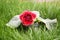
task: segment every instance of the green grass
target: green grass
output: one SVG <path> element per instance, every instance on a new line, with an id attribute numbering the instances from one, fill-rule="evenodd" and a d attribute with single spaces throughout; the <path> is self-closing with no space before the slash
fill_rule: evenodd
<path id="1" fill-rule="evenodd" d="M 25 2 L 21 2 L 18 0 L 0 0 L 0 40 L 60 40 L 60 2 L 51 2 L 45 3 L 47 2 L 41 3 L 37 3 Z M 32 10 L 30 11 L 35 10 L 36 10 L 40 12 L 41 13 L 41 17 L 45 18 L 49 18 L 52 19 L 57 18 L 58 21 L 56 25 L 52 27 L 54 27 L 54 29 L 50 31 L 48 29 L 47 31 L 44 24 L 44 28 L 42 29 L 40 28 L 36 30 L 33 28 L 34 29 L 29 28 L 29 30 L 24 32 L 23 29 L 21 32 L 20 29 L 15 28 L 17 29 L 13 29 L 11 28 L 6 26 L 5 24 L 14 16 L 19 14 L 23 11 L 26 10 Z M 41 27 L 43 27 L 43 25 L 38 26 Z M 20 27 L 21 27 L 21 26 L 20 25 Z"/>

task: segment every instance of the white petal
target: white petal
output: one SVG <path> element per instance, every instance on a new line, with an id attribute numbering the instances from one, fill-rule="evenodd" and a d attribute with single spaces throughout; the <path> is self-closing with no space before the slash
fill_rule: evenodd
<path id="1" fill-rule="evenodd" d="M 12 27 L 10 28 L 15 28 L 19 26 L 21 22 L 20 18 L 19 20 L 19 15 L 17 15 L 13 17 L 6 25 L 7 26 Z"/>
<path id="2" fill-rule="evenodd" d="M 37 18 L 38 19 L 40 15 L 39 11 L 30 11 L 35 14 L 36 14 Z"/>
<path id="3" fill-rule="evenodd" d="M 49 20 L 51 19 L 45 19 L 45 22 L 47 29 L 51 30 L 54 23 L 57 23 L 57 19 Z"/>
<path id="4" fill-rule="evenodd" d="M 52 30 L 51 29 L 54 23 L 57 23 L 57 19 L 52 19 L 54 20 L 48 19 L 44 19 L 40 17 L 39 16 L 39 20 L 44 23 L 45 23 L 46 26 L 48 30 Z"/>

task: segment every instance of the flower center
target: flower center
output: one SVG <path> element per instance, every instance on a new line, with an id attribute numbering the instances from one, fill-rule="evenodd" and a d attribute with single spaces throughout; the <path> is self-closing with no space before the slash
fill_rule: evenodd
<path id="1" fill-rule="evenodd" d="M 31 16 L 31 15 L 28 14 L 23 17 L 28 21 L 33 18 Z"/>

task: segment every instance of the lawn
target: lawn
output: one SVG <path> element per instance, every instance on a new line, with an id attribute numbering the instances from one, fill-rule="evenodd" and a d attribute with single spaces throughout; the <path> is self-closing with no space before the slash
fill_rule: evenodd
<path id="1" fill-rule="evenodd" d="M 41 3 L 43 2 L 39 3 L 26 2 L 22 2 L 19 0 L 0 0 L 0 40 L 60 40 L 60 2 L 45 2 Z M 23 11 L 25 10 L 29 10 L 34 11 L 32 10 L 39 11 L 41 14 L 40 13 L 41 17 L 45 18 L 49 18 L 52 19 L 57 18 L 57 22 L 53 27 L 55 28 L 51 30 L 46 30 L 45 25 L 41 24 L 43 25 L 39 25 L 39 27 L 36 31 L 32 25 L 33 28 L 29 28 L 29 29 L 25 31 L 22 29 L 20 27 L 23 27 L 20 25 L 19 27 L 20 28 L 18 28 L 13 29 L 7 26 L 6 25 L 7 22 L 14 16 L 19 14 Z M 44 28 L 43 29 L 43 27 L 44 27 Z"/>

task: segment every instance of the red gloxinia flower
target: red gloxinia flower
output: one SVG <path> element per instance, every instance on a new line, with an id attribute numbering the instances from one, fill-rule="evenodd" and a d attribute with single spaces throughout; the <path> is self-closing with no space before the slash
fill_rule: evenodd
<path id="1" fill-rule="evenodd" d="M 34 19 L 36 19 L 36 14 L 35 14 L 30 11 L 24 11 L 21 15 L 20 13 L 20 17 L 19 17 L 23 25 L 26 26 L 32 25 L 34 23 Z"/>

